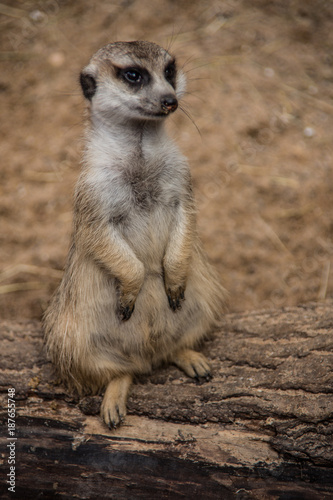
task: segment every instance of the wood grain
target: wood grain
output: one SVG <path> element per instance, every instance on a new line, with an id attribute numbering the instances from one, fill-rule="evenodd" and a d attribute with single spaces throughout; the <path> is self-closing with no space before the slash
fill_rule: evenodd
<path id="1" fill-rule="evenodd" d="M 310 304 L 293 308 L 226 315 L 223 328 L 204 344 L 203 351 L 211 361 L 214 377 L 210 382 L 199 385 L 185 376 L 176 367 L 165 367 L 137 380 L 132 389 L 128 404 L 129 413 L 125 425 L 116 431 L 109 431 L 98 418 L 101 397 L 86 397 L 80 401 L 58 384 L 51 365 L 45 360 L 41 328 L 38 322 L 1 322 L 0 327 L 0 375 L 2 472 L 7 470 L 7 393 L 9 386 L 16 389 L 17 425 L 16 463 L 17 471 L 16 498 L 153 498 L 292 499 L 327 500 L 333 496 L 333 348 L 333 301 L 320 304 Z M 1 498 L 12 498 L 3 472 L 0 485 Z"/>

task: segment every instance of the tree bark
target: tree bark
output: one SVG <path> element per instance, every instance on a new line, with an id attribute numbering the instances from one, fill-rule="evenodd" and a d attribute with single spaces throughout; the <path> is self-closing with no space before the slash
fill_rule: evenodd
<path id="1" fill-rule="evenodd" d="M 333 497 L 333 371 L 333 300 L 320 304 L 310 304 L 293 308 L 226 315 L 222 329 L 203 345 L 203 351 L 211 361 L 214 377 L 210 382 L 198 384 L 174 367 L 159 368 L 150 376 L 139 378 L 133 386 L 128 403 L 128 414 L 125 424 L 119 430 L 109 431 L 98 418 L 101 397 L 86 397 L 79 400 L 58 383 L 52 367 L 45 357 L 41 326 L 38 322 L 1 322 L 0 327 L 0 358 L 1 436 L 2 469 L 0 486 L 1 498 L 58 498 L 69 499 L 104 498 L 127 499 L 155 498 L 256 499 L 284 499 L 327 500 Z M 16 417 L 8 419 L 8 398 L 15 401 Z M 12 471 L 14 467 L 15 497 L 9 489 Z"/>

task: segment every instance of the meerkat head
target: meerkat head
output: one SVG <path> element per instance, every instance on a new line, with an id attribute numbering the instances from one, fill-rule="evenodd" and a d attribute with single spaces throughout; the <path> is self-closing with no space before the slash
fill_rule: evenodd
<path id="1" fill-rule="evenodd" d="M 140 120 L 155 120 L 162 119 L 177 109 L 179 100 L 185 92 L 185 74 L 177 68 L 175 58 L 162 48 L 154 43 L 139 41 L 134 42 L 122 42 L 110 43 L 98 51 L 92 58 L 89 64 L 83 70 L 80 76 L 80 81 L 84 96 L 90 103 L 91 111 L 94 115 L 107 120 L 114 120 L 118 118 Z"/>

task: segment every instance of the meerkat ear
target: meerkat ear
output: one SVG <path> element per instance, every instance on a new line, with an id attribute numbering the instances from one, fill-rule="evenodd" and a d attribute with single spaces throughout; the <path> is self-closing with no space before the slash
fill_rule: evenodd
<path id="1" fill-rule="evenodd" d="M 90 73 L 85 70 L 83 70 L 80 75 L 80 82 L 84 96 L 86 98 L 91 101 L 91 100 L 95 93 L 97 88 L 97 85 L 95 77 Z"/>

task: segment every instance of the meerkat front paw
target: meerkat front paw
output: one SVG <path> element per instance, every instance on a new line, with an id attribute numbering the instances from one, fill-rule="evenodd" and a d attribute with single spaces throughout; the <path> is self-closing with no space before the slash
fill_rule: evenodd
<path id="1" fill-rule="evenodd" d="M 117 315 L 121 322 L 122 321 L 126 321 L 130 319 L 135 308 L 135 301 L 136 297 L 135 297 L 131 294 L 132 295 L 126 294 L 121 294 L 118 299 L 117 310 Z"/>
<path id="2" fill-rule="evenodd" d="M 133 301 L 133 303 L 125 305 L 124 305 L 120 303 L 118 305 L 117 315 L 118 317 L 121 321 L 125 321 L 129 320 L 135 308 L 135 304 Z"/>
<path id="3" fill-rule="evenodd" d="M 128 321 L 132 315 L 135 308 L 135 303 L 138 295 L 142 287 L 144 280 L 144 274 L 145 272 L 143 264 L 137 261 L 137 265 L 135 269 L 130 270 L 130 274 L 129 278 L 126 282 L 116 281 L 117 304 L 116 309 L 116 313 L 120 321 Z"/>
<path id="4" fill-rule="evenodd" d="M 132 380 L 130 374 L 122 377 L 111 380 L 106 389 L 101 407 L 101 417 L 109 428 L 111 430 L 116 428 L 123 422 L 126 415 L 126 405 L 128 393 Z"/>
<path id="5" fill-rule="evenodd" d="M 182 305 L 182 303 L 185 299 L 185 288 L 181 286 L 179 286 L 179 287 L 175 289 L 167 288 L 166 291 L 169 303 L 170 308 L 175 312 L 180 309 L 181 309 Z"/>
<path id="6" fill-rule="evenodd" d="M 194 351 L 190 349 L 184 349 L 176 353 L 173 358 L 173 363 L 185 372 L 189 376 L 198 380 L 199 381 L 201 377 L 208 381 L 212 378 L 210 366 L 205 356 L 198 352 Z"/>

